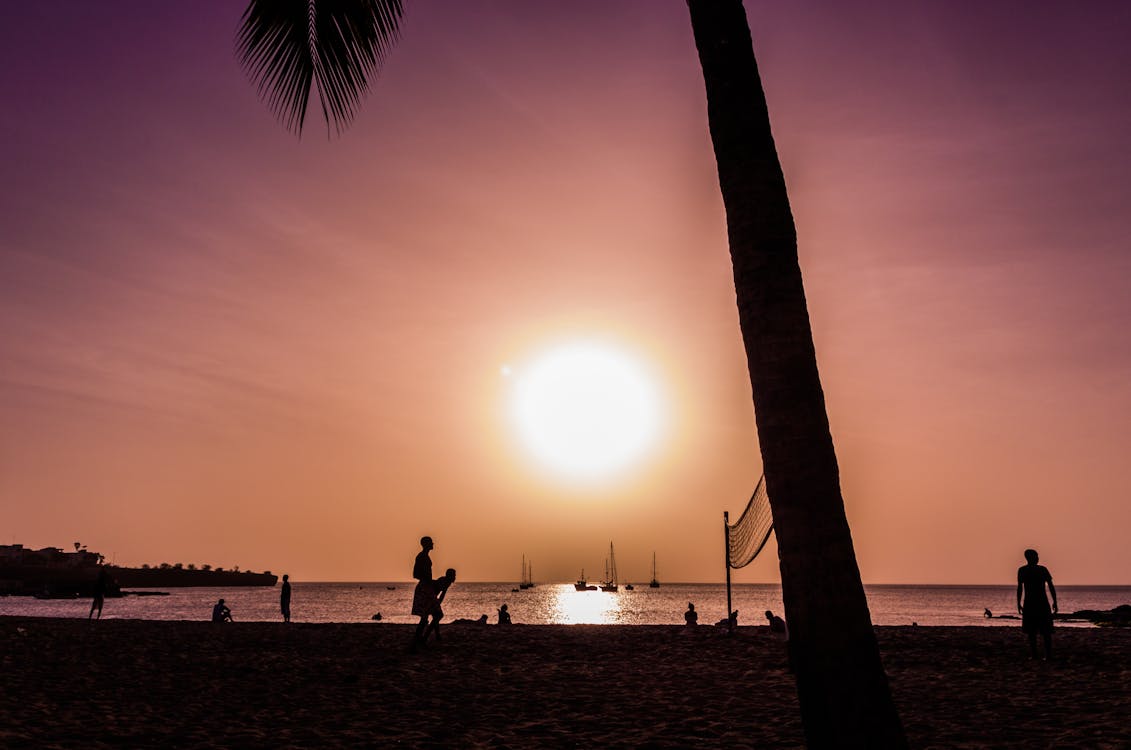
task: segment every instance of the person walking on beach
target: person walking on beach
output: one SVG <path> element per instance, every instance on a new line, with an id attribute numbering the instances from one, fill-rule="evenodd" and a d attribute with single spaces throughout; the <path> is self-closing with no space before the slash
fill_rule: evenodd
<path id="1" fill-rule="evenodd" d="M 109 587 L 109 577 L 106 571 L 105 567 L 100 567 L 94 586 L 92 602 L 88 620 L 92 619 L 96 610 L 98 614 L 97 619 L 101 619 L 105 596 Z"/>
<path id="2" fill-rule="evenodd" d="M 233 622 L 233 620 L 230 609 L 225 605 L 225 601 L 222 597 L 213 608 L 212 615 L 212 622 L 222 623 L 223 622 Z"/>
<path id="3" fill-rule="evenodd" d="M 427 535 L 420 539 L 421 550 L 415 558 L 412 577 L 418 581 L 414 593 L 411 614 L 420 618 L 414 636 L 411 648 L 414 652 L 420 647 L 424 645 L 425 632 L 428 625 L 428 619 L 436 602 L 436 596 L 432 574 L 432 562 L 428 553 L 435 547 L 432 538 Z"/>
<path id="4" fill-rule="evenodd" d="M 688 607 L 684 614 L 685 624 L 688 626 L 693 626 L 697 625 L 698 617 L 698 613 L 695 611 L 694 604 L 689 602 Z"/>
<path id="5" fill-rule="evenodd" d="M 1028 549 L 1023 552 L 1027 563 L 1018 569 L 1017 602 L 1018 610 L 1022 617 L 1022 629 L 1028 638 L 1032 659 L 1038 658 L 1037 645 L 1037 634 L 1042 636 L 1046 659 L 1051 659 L 1053 616 L 1058 610 L 1056 591 L 1050 573 L 1046 567 L 1038 564 L 1039 556 L 1035 549 Z M 1045 593 L 1046 583 L 1052 600 L 1051 609 Z"/>
<path id="6" fill-rule="evenodd" d="M 280 601 L 281 612 L 285 623 L 291 622 L 291 587 L 288 574 L 284 574 L 281 588 Z"/>

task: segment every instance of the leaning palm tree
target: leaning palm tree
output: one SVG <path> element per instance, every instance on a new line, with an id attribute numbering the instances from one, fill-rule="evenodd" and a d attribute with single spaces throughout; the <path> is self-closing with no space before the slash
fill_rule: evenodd
<path id="1" fill-rule="evenodd" d="M 901 747 L 906 745 L 881 662 L 845 514 L 836 459 L 822 391 L 798 259 L 795 228 L 741 0 L 688 0 L 692 26 L 706 85 L 709 123 L 726 213 L 740 323 L 748 361 L 764 473 L 779 542 L 782 583 L 805 735 L 811 747 Z M 285 127 L 301 134 L 312 89 L 316 92 L 327 128 L 339 132 L 348 126 L 387 52 L 398 37 L 402 8 L 400 0 L 250 0 L 238 38 L 238 55 L 259 92 Z"/>

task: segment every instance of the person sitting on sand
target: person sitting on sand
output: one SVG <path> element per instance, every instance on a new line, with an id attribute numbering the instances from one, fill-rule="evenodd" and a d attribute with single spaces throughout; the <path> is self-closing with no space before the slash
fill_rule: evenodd
<path id="1" fill-rule="evenodd" d="M 738 616 L 738 610 L 732 611 L 729 618 L 723 618 L 714 624 L 718 627 L 727 627 L 732 629 L 737 626 Z"/>
<path id="2" fill-rule="evenodd" d="M 441 605 L 451 585 L 456 579 L 456 571 L 452 568 L 448 568 L 444 575 L 433 582 L 433 587 L 437 594 L 431 613 L 431 622 L 424 633 L 424 641 L 426 642 L 430 634 L 434 633 L 437 641 L 440 641 L 439 623 L 444 615 Z"/>
<path id="3" fill-rule="evenodd" d="M 225 605 L 225 601 L 222 597 L 213 608 L 212 615 L 212 622 L 233 622 L 233 620 L 230 609 Z"/>
<path id="4" fill-rule="evenodd" d="M 505 602 L 498 610 L 498 624 L 503 625 L 508 625 L 512 624 L 511 616 L 508 610 L 508 606 Z"/>
<path id="5" fill-rule="evenodd" d="M 694 604 L 689 602 L 688 607 L 684 614 L 685 624 L 689 626 L 693 626 L 697 625 L 698 619 L 698 614 L 695 609 Z"/>
<path id="6" fill-rule="evenodd" d="M 1039 633 L 1042 637 L 1046 659 L 1051 659 L 1053 616 L 1058 610 L 1056 591 L 1050 573 L 1046 567 L 1038 564 L 1039 556 L 1035 549 L 1028 549 L 1023 552 L 1027 563 L 1018 569 L 1017 601 L 1018 610 L 1022 617 L 1022 630 L 1028 637 L 1032 659 L 1038 658 L 1036 641 Z M 1046 583 L 1052 600 L 1051 611 L 1045 592 Z"/>
<path id="7" fill-rule="evenodd" d="M 482 613 L 479 618 L 475 619 L 465 618 L 460 618 L 455 620 L 450 624 L 457 625 L 488 625 L 488 615 Z"/>
<path id="8" fill-rule="evenodd" d="M 765 610 L 765 616 L 768 621 L 770 630 L 771 633 L 780 634 L 787 634 L 787 629 L 786 622 L 779 616 L 774 615 L 771 610 Z"/>

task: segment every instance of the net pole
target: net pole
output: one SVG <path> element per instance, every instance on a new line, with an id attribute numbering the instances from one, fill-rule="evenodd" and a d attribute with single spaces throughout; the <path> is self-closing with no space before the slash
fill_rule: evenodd
<path id="1" fill-rule="evenodd" d="M 724 541 L 726 572 L 726 581 L 727 603 L 726 615 L 728 624 L 728 633 L 732 634 L 734 623 L 731 617 L 732 607 L 731 576 L 730 554 L 729 513 L 724 510 Z"/>

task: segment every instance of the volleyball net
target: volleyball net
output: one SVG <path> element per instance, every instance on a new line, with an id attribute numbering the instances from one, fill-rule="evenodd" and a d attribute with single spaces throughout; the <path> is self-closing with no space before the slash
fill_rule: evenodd
<path id="1" fill-rule="evenodd" d="M 727 567 L 737 569 L 748 566 L 760 553 L 768 541 L 773 529 L 773 519 L 765 486 L 764 475 L 759 481 L 749 501 L 737 522 L 730 524 L 728 514 L 724 513 L 727 536 Z"/>
<path id="2" fill-rule="evenodd" d="M 729 513 L 724 512 L 724 523 L 726 538 L 726 582 L 728 622 L 731 632 L 736 624 L 736 613 L 732 608 L 731 570 L 747 566 L 759 555 L 766 545 L 773 530 L 773 520 L 763 474 L 743 511 L 734 525 L 729 522 Z"/>

